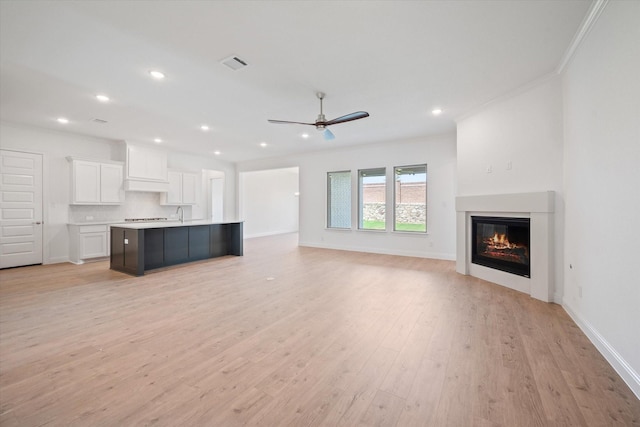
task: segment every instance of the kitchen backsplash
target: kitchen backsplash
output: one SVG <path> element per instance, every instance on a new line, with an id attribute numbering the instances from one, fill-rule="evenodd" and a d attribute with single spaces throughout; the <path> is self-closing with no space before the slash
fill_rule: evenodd
<path id="1" fill-rule="evenodd" d="M 121 205 L 69 205 L 69 222 L 73 223 L 86 222 L 122 220 L 126 218 L 177 218 L 176 212 L 178 206 L 160 206 L 160 193 L 144 192 L 125 192 L 125 203 Z M 183 206 L 185 219 L 192 219 L 192 206 Z"/>

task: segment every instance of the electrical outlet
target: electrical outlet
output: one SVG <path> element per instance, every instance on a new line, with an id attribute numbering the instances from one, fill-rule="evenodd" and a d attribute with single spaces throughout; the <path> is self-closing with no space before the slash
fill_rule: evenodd
<path id="1" fill-rule="evenodd" d="M 512 168 L 512 162 L 510 161 L 508 161 L 506 167 L 507 170 L 511 170 Z"/>
<path id="2" fill-rule="evenodd" d="M 492 173 L 492 167 L 490 164 L 488 167 L 487 165 L 486 172 L 488 173 Z"/>

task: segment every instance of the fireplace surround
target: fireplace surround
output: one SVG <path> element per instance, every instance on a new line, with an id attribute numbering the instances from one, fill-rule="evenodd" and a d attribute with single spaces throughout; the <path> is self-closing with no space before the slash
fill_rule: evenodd
<path id="1" fill-rule="evenodd" d="M 462 196 L 456 197 L 456 272 L 476 277 L 526 293 L 535 298 L 547 302 L 552 301 L 554 292 L 555 263 L 554 258 L 554 228 L 555 194 L 552 190 L 543 192 Z M 473 230 L 472 217 L 479 217 L 505 219 L 528 220 L 530 233 L 529 250 L 530 270 L 528 275 L 504 271 L 473 262 Z"/>
<path id="2" fill-rule="evenodd" d="M 472 216 L 471 249 L 472 253 L 471 262 L 477 264 L 526 277 L 530 277 L 530 218 Z"/>

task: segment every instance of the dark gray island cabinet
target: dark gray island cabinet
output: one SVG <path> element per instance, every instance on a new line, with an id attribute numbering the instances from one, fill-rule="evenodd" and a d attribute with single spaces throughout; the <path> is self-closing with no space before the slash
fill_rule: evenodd
<path id="1" fill-rule="evenodd" d="M 228 255 L 243 256 L 243 222 L 234 222 L 216 223 L 204 221 L 183 222 L 176 222 L 136 223 L 111 226 L 111 246 L 110 265 L 111 269 L 138 276 L 143 275 L 145 271 L 183 263 Z"/>

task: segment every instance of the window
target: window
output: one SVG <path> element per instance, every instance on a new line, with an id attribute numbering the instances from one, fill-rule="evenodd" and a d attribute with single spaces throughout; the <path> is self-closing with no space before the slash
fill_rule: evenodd
<path id="1" fill-rule="evenodd" d="M 327 228 L 351 228 L 351 171 L 341 171 L 339 172 L 327 172 Z"/>
<path id="2" fill-rule="evenodd" d="M 358 182 L 359 192 L 359 228 L 370 230 L 385 230 L 386 226 L 386 173 L 385 168 L 360 170 Z"/>
<path id="3" fill-rule="evenodd" d="M 415 165 L 411 166 L 394 167 L 395 180 L 394 193 L 395 206 L 394 221 L 394 231 L 426 232 L 427 188 L 427 174 L 426 165 Z"/>

